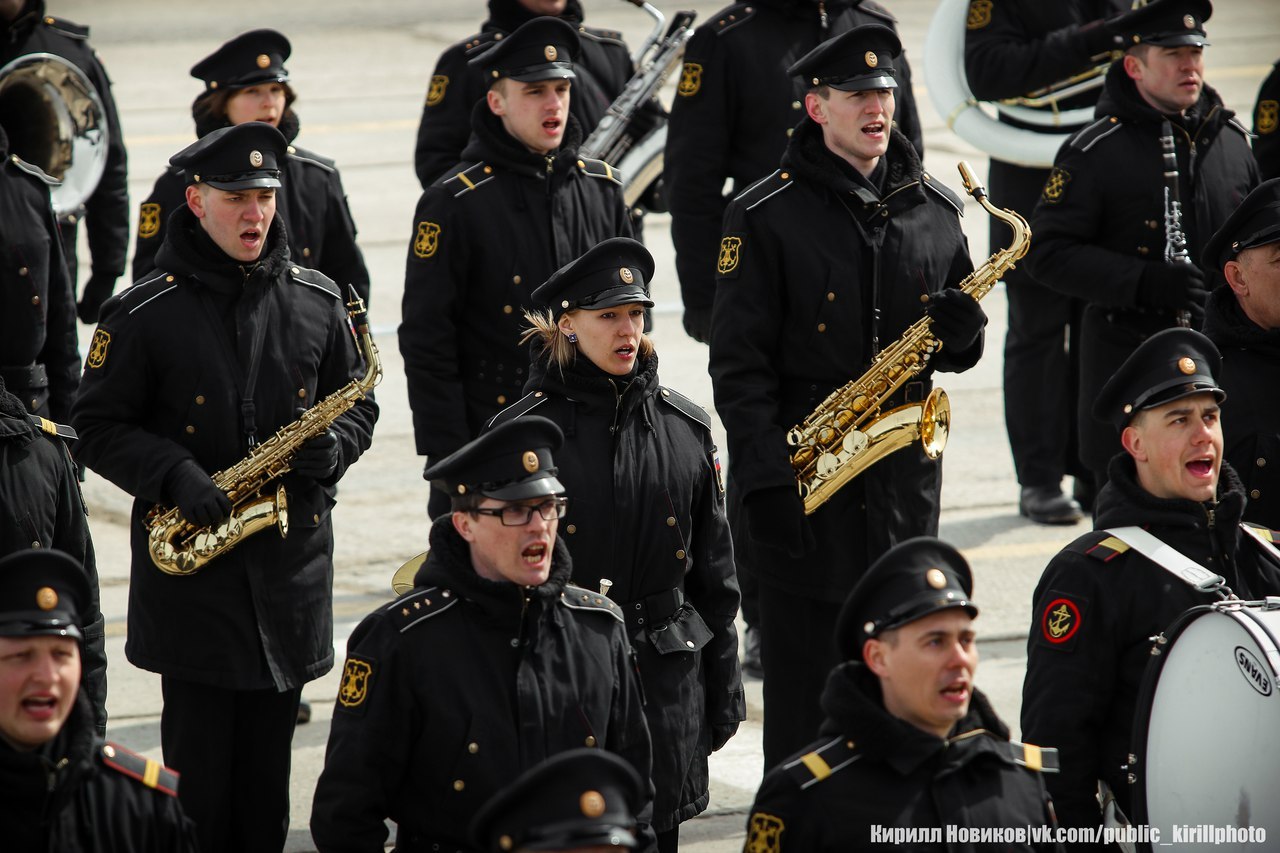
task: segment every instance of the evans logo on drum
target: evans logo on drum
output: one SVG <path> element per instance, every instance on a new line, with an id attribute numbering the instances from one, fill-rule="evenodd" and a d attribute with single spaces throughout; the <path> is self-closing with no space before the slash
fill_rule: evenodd
<path id="1" fill-rule="evenodd" d="M 1271 680 L 1266 670 L 1252 652 L 1242 647 L 1237 646 L 1234 650 L 1234 658 L 1240 670 L 1254 689 L 1263 696 L 1269 696 L 1272 692 L 1272 685 Z"/>

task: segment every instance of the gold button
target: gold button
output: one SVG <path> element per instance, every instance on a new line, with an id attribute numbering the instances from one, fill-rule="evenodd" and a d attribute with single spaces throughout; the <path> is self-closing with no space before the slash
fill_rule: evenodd
<path id="1" fill-rule="evenodd" d="M 490 174 L 494 171 L 493 170 L 491 166 L 486 165 L 482 171 L 486 174 Z"/>
<path id="2" fill-rule="evenodd" d="M 583 160 L 579 159 L 577 162 L 578 167 L 581 168 L 585 168 L 585 163 Z"/>
<path id="3" fill-rule="evenodd" d="M 187 425 L 185 429 L 187 434 L 193 434 L 196 432 L 196 428 L 192 425 Z"/>
<path id="4" fill-rule="evenodd" d="M 297 392 L 297 396 L 301 399 L 306 399 L 306 388 L 299 388 Z"/>
<path id="5" fill-rule="evenodd" d="M 829 302 L 834 302 L 836 298 L 836 294 L 832 291 L 827 292 L 827 298 Z"/>
<path id="6" fill-rule="evenodd" d="M 460 779 L 453 781 L 453 790 L 460 792 L 465 789 L 465 782 Z"/>
<path id="7" fill-rule="evenodd" d="M 794 129 L 789 127 L 786 131 L 786 136 L 789 138 L 793 135 Z"/>
<path id="8" fill-rule="evenodd" d="M 825 323 L 819 323 L 817 326 L 817 332 L 821 333 L 825 332 L 827 327 Z"/>
<path id="9" fill-rule="evenodd" d="M 468 745 L 467 749 L 470 754 L 474 754 L 478 753 L 479 749 L 478 743 L 473 742 Z"/>
<path id="10" fill-rule="evenodd" d="M 291 272 L 296 275 L 300 273 L 300 268 L 295 266 L 291 268 Z"/>
<path id="11" fill-rule="evenodd" d="M 589 735 L 584 742 L 587 747 L 595 747 L 597 742 L 594 736 Z"/>
<path id="12" fill-rule="evenodd" d="M 664 397 L 668 397 L 670 396 L 670 392 L 669 390 L 664 388 L 661 392 Z"/>
<path id="13" fill-rule="evenodd" d="M 686 645 L 691 649 L 695 648 L 695 643 L 691 640 L 686 640 Z"/>
<path id="14" fill-rule="evenodd" d="M 320 517 L 318 514 L 314 514 L 313 517 L 313 523 L 318 524 L 320 521 Z"/>
<path id="15" fill-rule="evenodd" d="M 207 399 L 202 395 L 197 395 L 195 398 L 195 403 L 198 405 L 203 405 Z"/>
<path id="16" fill-rule="evenodd" d="M 535 393 L 535 398 L 540 398 L 544 396 L 544 392 L 540 391 L 536 392 Z"/>
<path id="17" fill-rule="evenodd" d="M 18 275 L 24 277 L 28 275 L 29 271 L 28 267 L 23 266 L 18 269 Z"/>
<path id="18" fill-rule="evenodd" d="M 680 549 L 675 552 L 676 559 L 681 560 L 685 559 L 687 553 L 682 549 Z"/>
<path id="19" fill-rule="evenodd" d="M 1256 460 L 1256 465 L 1259 467 L 1265 467 L 1266 463 L 1266 459 L 1261 457 Z"/>
<path id="20" fill-rule="evenodd" d="M 511 836 L 507 835 L 502 835 L 499 840 L 499 845 L 502 851 L 509 851 L 514 849 L 514 842 Z"/>
<path id="21" fill-rule="evenodd" d="M 505 405 L 506 401 L 505 395 L 499 395 L 496 401 L 498 405 Z"/>
<path id="22" fill-rule="evenodd" d="M 304 258 L 309 258 L 311 255 L 311 251 L 309 247 L 303 247 L 302 253 Z"/>
<path id="23" fill-rule="evenodd" d="M 70 224 L 76 224 L 79 218 L 75 215 L 69 215 L 67 218 L 67 222 Z"/>
<path id="24" fill-rule="evenodd" d="M 106 757 L 111 758 L 115 758 L 116 751 L 114 747 L 110 744 L 103 745 L 103 753 Z"/>
<path id="25" fill-rule="evenodd" d="M 166 277 L 166 282 L 170 283 L 174 281 L 174 276 L 170 275 L 169 275 L 167 276 Z"/>
<path id="26" fill-rule="evenodd" d="M 511 314 L 513 311 L 513 306 L 509 305 L 503 305 L 503 310 L 504 314 Z"/>
<path id="27" fill-rule="evenodd" d="M 780 176 L 782 180 L 788 180 L 790 177 L 788 172 L 782 172 Z"/>
<path id="28" fill-rule="evenodd" d="M 41 301 L 39 295 L 34 295 L 31 301 L 34 306 L 39 306 Z"/>
<path id="29" fill-rule="evenodd" d="M 1155 220 L 1148 220 L 1146 223 L 1149 228 L 1153 230 L 1158 229 L 1158 222 Z"/>
<path id="30" fill-rule="evenodd" d="M 798 100 L 792 102 L 792 109 L 798 110 L 802 108 L 802 102 Z"/>
<path id="31" fill-rule="evenodd" d="M 566 528 L 567 533 L 572 534 L 576 533 L 577 528 L 575 524 L 569 524 Z"/>
<path id="32" fill-rule="evenodd" d="M 1260 490 L 1255 489 L 1250 492 L 1250 497 L 1256 500 L 1260 498 L 1261 494 Z"/>
<path id="33" fill-rule="evenodd" d="M 666 523 L 668 526 L 673 527 L 676 525 L 676 519 L 673 517 L 667 517 Z"/>
<path id="34" fill-rule="evenodd" d="M 522 283 L 522 277 L 519 275 L 515 275 L 512 280 L 514 284 L 518 285 Z"/>
<path id="35" fill-rule="evenodd" d="M 1140 246 L 1137 250 L 1140 255 L 1145 256 L 1149 253 L 1148 247 L 1144 246 Z"/>

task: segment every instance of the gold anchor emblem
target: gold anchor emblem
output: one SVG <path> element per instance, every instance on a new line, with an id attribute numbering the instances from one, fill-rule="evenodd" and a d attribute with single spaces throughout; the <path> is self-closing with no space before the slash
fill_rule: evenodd
<path id="1" fill-rule="evenodd" d="M 1052 617 L 1049 621 L 1048 625 L 1048 629 L 1051 635 L 1055 638 L 1061 638 L 1070 628 L 1072 620 L 1072 614 L 1064 602 L 1058 609 L 1052 611 Z"/>

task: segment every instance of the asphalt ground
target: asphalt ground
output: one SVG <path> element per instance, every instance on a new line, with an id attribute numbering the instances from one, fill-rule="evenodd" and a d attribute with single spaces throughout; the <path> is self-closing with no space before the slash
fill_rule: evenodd
<path id="1" fill-rule="evenodd" d="M 396 566 L 425 549 L 427 490 L 414 452 L 403 368 L 394 339 L 412 216 L 420 190 L 412 168 L 412 151 L 427 80 L 442 49 L 474 32 L 484 15 L 483 3 L 451 0 L 378 0 L 366 3 L 308 0 L 194 2 L 190 0 L 50 0 L 49 12 L 92 26 L 91 40 L 111 75 L 129 150 L 131 200 L 136 209 L 171 155 L 194 139 L 189 107 L 200 86 L 185 73 L 195 61 L 238 32 L 267 25 L 284 31 L 294 44 L 290 67 L 302 126 L 299 143 L 338 161 L 373 281 L 371 315 L 384 362 L 385 378 L 377 393 L 382 412 L 372 448 L 343 480 L 335 513 L 335 647 L 340 660 L 350 631 L 363 615 L 391 597 L 390 577 Z M 1049 557 L 1088 526 L 1047 527 L 1031 524 L 1017 514 L 1017 486 L 1005 436 L 1001 380 L 1007 303 L 1000 285 L 982 303 L 990 317 L 985 358 L 970 372 L 941 380 L 952 401 L 953 427 L 945 458 L 941 535 L 959 546 L 974 567 L 982 663 L 977 681 L 1016 732 L 1032 589 Z M 132 667 L 123 656 L 129 575 L 128 496 L 90 472 L 85 484 L 108 624 L 110 738 L 159 759 L 159 677 Z M 1280 50 L 1280 0 L 1221 0 L 1209 25 L 1208 80 L 1247 121 L 1258 87 Z M 760 682 L 747 681 L 749 718 L 734 739 L 712 759 L 712 799 L 708 812 L 682 826 L 683 850 L 700 853 L 741 849 L 746 812 L 760 777 Z M 704 347 L 684 336 L 667 216 L 650 215 L 645 237 L 657 261 L 654 341 L 661 356 L 663 378 L 714 412 Z M 917 97 L 925 124 L 926 167 L 957 190 L 956 160 L 967 159 L 983 177 L 988 161 L 980 150 L 954 136 L 930 101 L 925 85 L 925 34 L 936 4 L 933 0 L 889 0 L 915 71 Z M 320 770 L 338 678 L 336 671 L 305 687 L 316 717 L 295 734 L 290 851 L 313 850 L 307 829 L 312 793 Z M 650 30 L 647 16 L 622 0 L 586 0 L 588 22 L 622 30 L 634 48 Z M 976 263 L 987 257 L 987 216 L 970 201 L 964 223 Z M 656 1 L 663 12 L 694 7 L 704 22 L 722 8 L 715 4 Z M 82 328 L 81 345 L 84 353 L 93 329 Z"/>

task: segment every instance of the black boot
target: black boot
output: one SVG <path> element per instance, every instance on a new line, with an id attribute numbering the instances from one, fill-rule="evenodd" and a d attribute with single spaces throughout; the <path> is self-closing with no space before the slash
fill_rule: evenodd
<path id="1" fill-rule="evenodd" d="M 1074 524 L 1082 519 L 1083 515 L 1081 507 L 1074 499 L 1063 494 L 1059 486 L 1043 486 L 1039 487 L 1022 487 L 1019 505 L 1020 514 L 1039 524 Z"/>

